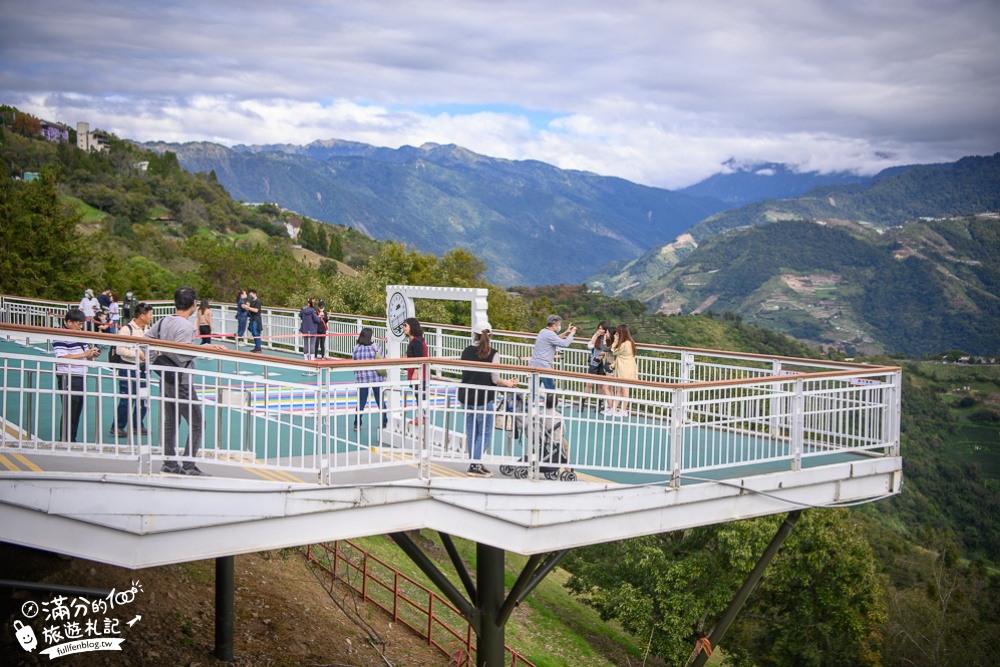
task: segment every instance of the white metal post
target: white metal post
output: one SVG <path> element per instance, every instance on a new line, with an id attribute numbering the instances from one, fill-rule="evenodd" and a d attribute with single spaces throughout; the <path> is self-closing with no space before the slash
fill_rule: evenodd
<path id="1" fill-rule="evenodd" d="M 671 408 L 670 425 L 671 469 L 671 486 L 676 489 L 680 487 L 683 450 L 683 422 L 685 391 L 679 387 L 673 390 L 673 399 Z"/>
<path id="2" fill-rule="evenodd" d="M 791 440 L 792 440 L 792 469 L 796 471 L 801 470 L 801 462 L 803 450 L 804 434 L 804 411 L 805 407 L 804 386 L 804 380 L 800 378 L 795 381 L 795 385 L 793 403 L 793 416 Z"/>

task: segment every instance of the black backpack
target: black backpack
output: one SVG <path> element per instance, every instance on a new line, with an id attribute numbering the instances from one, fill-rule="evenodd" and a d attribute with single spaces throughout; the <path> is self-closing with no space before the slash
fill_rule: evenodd
<path id="1" fill-rule="evenodd" d="M 118 352 L 118 346 L 111 346 L 109 349 L 108 359 L 110 363 L 114 364 L 118 364 L 127 363 L 120 355 Z M 123 325 L 129 328 L 130 333 L 134 331 L 130 324 Z"/>

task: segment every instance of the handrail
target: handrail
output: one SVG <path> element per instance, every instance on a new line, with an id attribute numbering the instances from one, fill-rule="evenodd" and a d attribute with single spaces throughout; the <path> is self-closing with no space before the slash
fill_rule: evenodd
<path id="1" fill-rule="evenodd" d="M 447 619 L 438 612 L 442 606 L 451 613 L 452 618 L 462 618 L 460 612 L 447 599 L 411 578 L 349 540 L 334 541 L 332 548 L 329 544 L 308 545 L 300 550 L 307 562 L 314 564 L 327 573 L 336 581 L 342 582 L 361 597 L 363 602 L 371 602 L 377 607 L 391 616 L 394 623 L 401 623 L 440 651 L 454 660 L 454 664 L 467 667 L 474 664 L 474 653 L 476 649 L 471 626 L 464 618 L 465 628 L 461 631 L 452 627 Z M 506 644 L 504 649 L 511 659 L 510 666 L 536 667 L 533 663 Z M 427 606 L 423 607 L 404 593 L 400 585 L 401 581 L 408 584 L 427 596 Z M 437 625 L 461 645 L 459 656 L 450 648 L 455 644 L 445 645 L 435 638 L 434 629 Z M 391 604 L 382 602 L 370 591 L 369 582 L 374 583 L 387 593 L 391 593 Z M 360 566 L 345 555 L 340 544 L 345 543 L 359 554 L 362 562 Z M 342 574 L 341 565 L 359 574 L 362 579 L 360 587 L 350 577 Z M 409 609 L 419 617 L 427 619 L 423 624 L 412 622 L 400 609 Z M 369 567 L 370 562 L 376 563 L 390 576 L 379 578 L 378 569 Z M 325 553 L 326 559 L 313 556 L 312 550 L 314 546 L 320 547 Z M 332 556 L 332 567 L 328 564 Z"/>
<path id="2" fill-rule="evenodd" d="M 797 471 L 805 459 L 850 452 L 866 455 L 898 455 L 900 371 L 899 367 L 833 364 L 811 360 L 685 351 L 680 359 L 639 358 L 648 370 L 636 380 L 588 375 L 571 368 L 540 369 L 517 364 L 485 364 L 452 358 L 457 340 L 435 348 L 442 353 L 428 358 L 360 361 L 342 359 L 313 361 L 130 337 L 126 343 L 152 351 L 176 351 L 199 359 L 197 368 L 176 371 L 192 380 L 199 394 L 180 406 L 184 411 L 197 405 L 209 415 L 216 431 L 204 433 L 203 457 L 281 467 L 330 483 L 334 472 L 360 466 L 406 465 L 421 460 L 420 477 L 431 476 L 430 463 L 460 464 L 469 461 L 468 423 L 489 431 L 485 446 L 486 461 L 510 467 L 527 461 L 528 475 L 537 480 L 545 472 L 544 408 L 537 389 L 543 381 L 556 383 L 555 396 L 568 408 L 547 417 L 563 421 L 566 467 L 583 468 L 605 476 L 621 473 L 653 474 L 678 487 L 683 476 L 740 465 L 785 462 Z M 159 378 L 151 373 L 141 396 L 129 394 L 120 381 L 122 373 L 140 371 L 138 364 L 113 366 L 106 362 L 81 362 L 86 384 L 82 403 L 100 407 L 94 416 L 83 415 L 84 440 L 93 446 L 69 447 L 57 437 L 67 391 L 57 386 L 56 360 L 45 352 L 54 340 L 73 340 L 100 345 L 122 344 L 122 336 L 14 323 L 0 324 L 0 339 L 38 344 L 40 349 L 14 348 L 0 362 L 7 424 L 22 433 L 15 439 L 0 431 L 0 448 L 99 457 L 105 452 L 137 458 L 139 471 L 153 471 L 153 461 L 164 457 L 164 434 L 158 431 L 122 442 L 107 442 L 115 403 L 141 401 L 159 414 L 173 403 L 159 391 Z M 497 390 L 495 395 L 509 398 L 503 410 L 495 403 L 486 416 L 457 402 L 456 392 L 463 369 L 487 368 L 518 380 L 518 390 Z M 350 428 L 357 398 L 376 389 L 389 396 L 388 403 L 368 409 L 369 423 L 386 422 L 375 443 L 361 442 Z M 617 415 L 585 410 L 588 399 L 619 409 Z M 402 379 L 401 369 L 417 369 L 426 381 Z M 505 433 L 492 431 L 493 418 L 511 428 Z M 369 371 L 385 369 L 384 381 Z M 601 392 L 596 397 L 584 393 L 593 386 Z"/>

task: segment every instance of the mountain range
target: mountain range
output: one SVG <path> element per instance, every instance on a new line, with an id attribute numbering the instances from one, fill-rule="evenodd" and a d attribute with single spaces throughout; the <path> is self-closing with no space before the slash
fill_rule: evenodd
<path id="1" fill-rule="evenodd" d="M 874 178 L 869 185 L 819 186 L 801 197 L 757 202 L 710 216 L 670 243 L 652 248 L 634 261 L 609 266 L 587 279 L 588 284 L 619 296 L 639 299 L 657 313 L 727 312 L 803 340 L 870 352 L 899 351 L 917 355 L 957 348 L 976 354 L 995 354 L 1000 348 L 1000 215 L 1000 154 L 987 157 L 967 157 L 953 164 L 916 166 Z"/>
<path id="2" fill-rule="evenodd" d="M 870 184 L 876 177 L 866 177 L 847 171 L 824 173 L 816 171 L 804 171 L 782 163 L 766 162 L 742 162 L 732 159 L 722 163 L 720 172 L 693 185 L 677 191 L 689 195 L 719 199 L 731 207 L 735 207 L 766 199 L 781 199 L 800 196 L 817 186 L 828 185 Z M 897 167 L 890 171 L 883 171 L 878 177 L 907 169 L 907 167 Z"/>
<path id="3" fill-rule="evenodd" d="M 173 151 L 185 170 L 212 173 L 234 198 L 250 202 L 273 202 L 314 219 L 355 228 L 376 239 L 401 241 L 437 255 L 456 247 L 468 248 L 487 263 L 487 279 L 503 285 L 577 283 L 613 259 L 633 259 L 653 245 L 667 242 L 699 221 L 728 207 L 715 198 L 692 196 L 586 172 L 565 170 L 537 161 L 513 161 L 480 155 L 457 146 L 429 144 L 391 149 L 331 139 L 303 146 L 281 145 L 227 147 L 209 143 L 166 144 L 161 142 L 142 144 L 158 152 Z"/>

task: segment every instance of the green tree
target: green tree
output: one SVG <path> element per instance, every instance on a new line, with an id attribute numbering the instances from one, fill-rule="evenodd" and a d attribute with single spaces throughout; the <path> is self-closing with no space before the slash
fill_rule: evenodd
<path id="1" fill-rule="evenodd" d="M 846 511 L 823 510 L 805 513 L 727 636 L 724 645 L 729 660 L 736 665 L 878 665 L 877 634 L 883 620 L 881 588 L 871 550 Z M 588 547 L 569 557 L 567 567 L 573 575 L 568 585 L 607 619 L 615 619 L 636 636 L 649 637 L 652 650 L 670 664 L 684 664 L 698 635 L 707 634 L 775 532 L 781 517 L 769 517 Z"/>
<path id="2" fill-rule="evenodd" d="M 91 260 L 91 245 L 83 242 L 77 230 L 79 216 L 63 207 L 59 201 L 53 173 L 45 171 L 41 178 L 29 183 L 13 182 L 4 165 L 0 165 L 0 292 L 18 295 L 32 295 L 50 298 L 71 299 L 79 297 L 88 280 L 88 266 Z"/>

